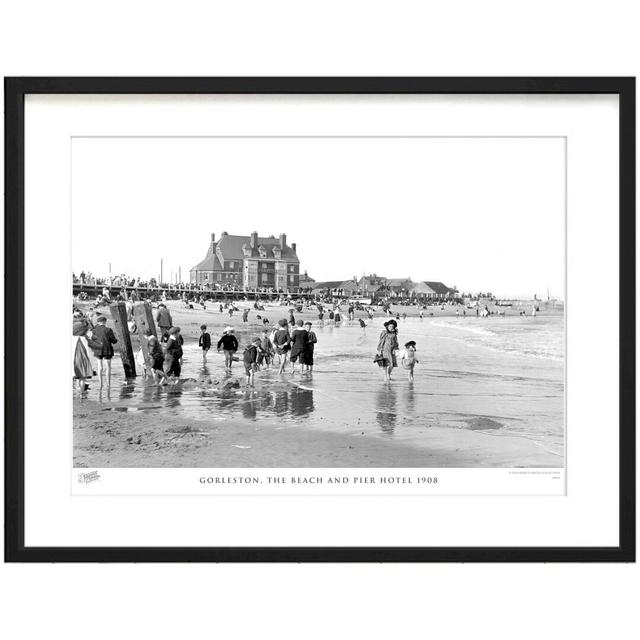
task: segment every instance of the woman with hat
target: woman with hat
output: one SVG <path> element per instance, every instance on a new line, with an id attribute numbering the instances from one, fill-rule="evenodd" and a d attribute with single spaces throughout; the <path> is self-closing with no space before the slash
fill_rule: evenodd
<path id="1" fill-rule="evenodd" d="M 384 365 L 385 381 L 390 381 L 393 368 L 397 366 L 397 361 L 395 352 L 399 347 L 397 335 L 397 324 L 396 320 L 392 319 L 384 323 L 385 330 L 381 333 L 377 349 L 377 353 L 384 358 Z"/>
<path id="2" fill-rule="evenodd" d="M 91 336 L 92 323 L 79 311 L 75 311 L 73 318 L 73 331 L 72 354 L 74 369 L 74 379 L 78 381 L 78 387 L 81 392 L 85 391 L 88 387 L 87 381 L 91 379 L 93 375 L 93 364 L 91 358 L 91 352 L 87 338 Z"/>

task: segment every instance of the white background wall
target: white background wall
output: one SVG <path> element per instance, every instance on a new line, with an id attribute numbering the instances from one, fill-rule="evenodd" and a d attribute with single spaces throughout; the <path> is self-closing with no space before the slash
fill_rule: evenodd
<path id="1" fill-rule="evenodd" d="M 136 2 L 116 0 L 104 5 L 70 1 L 4 3 L 0 17 L 0 61 L 3 75 L 637 75 L 640 70 L 637 2 L 559 2 L 552 0 L 518 4 L 504 0 L 433 2 L 326 1 L 322 3 L 280 2 Z M 638 627 L 637 610 L 640 576 L 637 566 L 408 565 L 246 566 L 189 566 L 3 565 L 0 569 L 0 625 L 10 638 L 178 638 L 201 637 L 236 638 L 413 638 L 496 638 L 631 637 Z"/>

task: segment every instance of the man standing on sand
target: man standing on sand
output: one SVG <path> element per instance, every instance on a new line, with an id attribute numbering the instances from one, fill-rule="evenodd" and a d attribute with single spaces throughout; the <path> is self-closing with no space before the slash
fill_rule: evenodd
<path id="1" fill-rule="evenodd" d="M 224 351 L 225 357 L 225 367 L 227 371 L 231 371 L 233 357 L 238 349 L 238 340 L 233 334 L 233 328 L 228 325 L 225 329 L 223 334 L 217 344 L 217 349 L 219 353 L 222 347 Z"/>
<path id="2" fill-rule="evenodd" d="M 170 328 L 173 326 L 171 314 L 164 303 L 160 303 L 158 306 L 158 310 L 156 314 L 156 321 L 160 330 L 161 339 L 164 343 L 167 340 L 169 333 Z"/>

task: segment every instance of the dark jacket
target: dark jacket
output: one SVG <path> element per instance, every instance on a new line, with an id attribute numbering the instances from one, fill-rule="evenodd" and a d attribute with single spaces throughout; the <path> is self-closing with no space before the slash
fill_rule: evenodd
<path id="1" fill-rule="evenodd" d="M 308 343 L 308 332 L 303 329 L 297 329 L 292 332 L 292 336 L 291 338 L 292 342 L 291 355 L 293 357 L 298 355 L 304 351 Z"/>
<path id="2" fill-rule="evenodd" d="M 199 340 L 199 346 L 203 348 L 204 349 L 210 349 L 211 345 L 211 338 L 210 333 L 206 332 L 202 334 L 201 333 Z"/>
<path id="3" fill-rule="evenodd" d="M 93 329 L 90 347 L 96 356 L 105 357 L 112 357 L 114 354 L 113 344 L 117 343 L 117 339 L 112 329 L 103 324 L 99 324 Z"/>
<path id="4" fill-rule="evenodd" d="M 227 351 L 238 351 L 238 341 L 236 337 L 232 334 L 224 334 L 220 339 L 217 344 L 218 349 L 222 348 Z"/>
<path id="5" fill-rule="evenodd" d="M 164 307 L 158 309 L 156 316 L 156 321 L 160 327 L 165 328 L 169 328 L 173 326 L 172 322 L 172 318 L 168 309 Z"/>
<path id="6" fill-rule="evenodd" d="M 182 347 L 183 341 L 180 340 L 181 335 L 177 337 L 170 337 L 166 344 L 165 351 L 168 359 L 178 359 L 183 357 L 183 352 Z"/>
<path id="7" fill-rule="evenodd" d="M 257 347 L 254 345 L 250 345 L 245 348 L 243 355 L 243 360 L 245 364 L 249 364 L 256 363 L 257 359 Z"/>

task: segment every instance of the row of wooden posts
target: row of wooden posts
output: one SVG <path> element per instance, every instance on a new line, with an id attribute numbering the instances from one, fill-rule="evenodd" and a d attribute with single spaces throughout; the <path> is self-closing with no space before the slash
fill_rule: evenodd
<path id="1" fill-rule="evenodd" d="M 126 302 L 116 302 L 109 305 L 119 346 L 120 353 L 126 378 L 136 378 L 135 356 L 131 340 L 131 336 L 127 320 Z M 140 344 L 145 360 L 149 357 L 147 340 L 143 338 L 147 329 L 151 329 L 151 334 L 157 338 L 157 332 L 151 306 L 148 302 L 136 302 L 134 306 L 134 317 Z"/>

